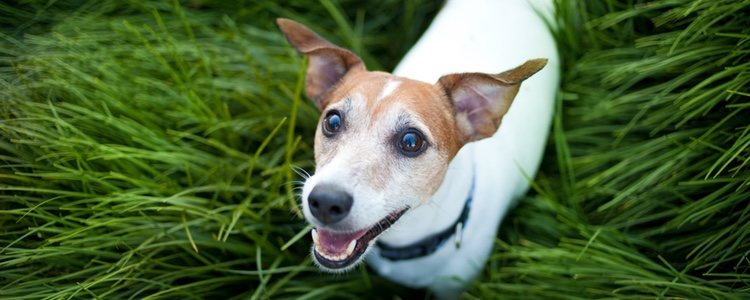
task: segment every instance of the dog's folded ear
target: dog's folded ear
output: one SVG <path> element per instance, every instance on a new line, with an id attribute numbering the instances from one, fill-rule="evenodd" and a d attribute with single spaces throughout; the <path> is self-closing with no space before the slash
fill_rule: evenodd
<path id="1" fill-rule="evenodd" d="M 351 71 L 360 70 L 365 70 L 364 64 L 360 58 L 349 50 L 339 47 L 329 42 L 305 26 L 292 20 L 279 18 L 277 24 L 288 40 L 299 52 L 309 57 L 307 73 L 306 74 L 306 93 L 309 98 L 314 101 L 317 107 L 322 110 L 325 106 L 325 96 L 345 75 Z"/>
<path id="2" fill-rule="evenodd" d="M 547 59 L 533 59 L 515 68 L 496 75 L 481 73 L 462 73 L 445 75 L 439 79 L 437 84 L 446 94 L 452 102 L 456 121 L 463 143 L 474 141 L 492 136 L 496 131 L 503 117 L 508 110 L 523 81 L 542 69 L 547 63 Z"/>

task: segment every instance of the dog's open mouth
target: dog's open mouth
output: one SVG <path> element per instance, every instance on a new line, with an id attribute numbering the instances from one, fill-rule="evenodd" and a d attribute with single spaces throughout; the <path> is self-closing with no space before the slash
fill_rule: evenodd
<path id="1" fill-rule="evenodd" d="M 347 233 L 343 233 L 322 229 L 312 229 L 312 236 L 314 244 L 313 249 L 314 259 L 323 267 L 334 270 L 344 269 L 356 263 L 366 251 L 373 240 L 381 234 L 400 218 L 408 209 L 408 207 L 390 214 L 372 226 L 355 232 Z"/>

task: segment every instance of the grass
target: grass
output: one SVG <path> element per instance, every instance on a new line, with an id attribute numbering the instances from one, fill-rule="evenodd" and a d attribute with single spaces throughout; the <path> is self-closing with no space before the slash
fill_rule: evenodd
<path id="1" fill-rule="evenodd" d="M 750 1 L 659 1 L 627 3 L 608 1 L 579 3 L 560 1 L 558 17 L 565 27 L 557 36 L 565 63 L 563 85 L 549 149 L 541 175 L 537 179 L 537 195 L 528 197 L 506 222 L 490 267 L 472 292 L 482 299 L 497 295 L 546 299 L 601 298 L 744 299 L 750 297 L 750 165 L 749 63 L 750 19 L 743 17 L 750 9 Z"/>
<path id="2" fill-rule="evenodd" d="M 362 23 L 366 11 L 400 9 L 405 13 L 368 18 L 368 23 L 349 28 L 341 44 L 356 44 L 378 52 L 404 51 L 408 45 L 386 49 L 384 34 L 359 38 L 369 31 L 405 32 L 405 42 L 416 39 L 421 28 L 427 25 L 424 11 L 435 11 L 435 3 L 385 1 L 355 10 L 356 16 L 343 15 L 341 5 L 355 6 L 355 1 L 336 3 L 324 1 L 312 12 L 307 1 L 297 1 L 283 7 L 272 2 L 250 5 L 216 3 L 132 2 L 111 1 L 49 6 L 33 3 L 15 8 L 4 4 L 0 9 L 13 19 L 4 19 L 3 42 L 0 159 L 0 298 L 305 298 L 319 294 L 352 298 L 362 294 L 363 274 L 321 290 L 332 278 L 320 275 L 310 264 L 307 242 L 294 243 L 309 230 L 299 217 L 292 182 L 299 179 L 292 167 L 312 170 L 310 135 L 317 121 L 317 110 L 300 96 L 303 61 L 285 41 L 272 22 L 277 15 L 297 18 L 323 28 L 339 28 L 332 22 L 312 22 L 308 18 L 324 20 L 333 16 Z"/>
<path id="3" fill-rule="evenodd" d="M 311 138 L 319 113 L 300 93 L 304 61 L 286 44 L 272 21 L 278 15 L 302 21 L 330 39 L 357 52 L 375 69 L 390 70 L 423 30 L 440 5 L 439 1 L 293 1 L 280 5 L 274 2 L 168 1 L 23 2 L 0 5 L 0 251 L 0 299 L 276 298 L 423 298 L 423 293 L 398 287 L 362 267 L 347 275 L 326 275 L 316 271 L 308 256 L 307 226 L 299 216 L 294 189 L 298 169 L 313 171 Z M 556 34 L 564 62 L 563 84 L 548 150 L 534 189 L 505 221 L 487 269 L 462 297 L 469 299 L 562 299 L 597 298 L 750 299 L 750 112 L 750 45 L 750 1 L 558 1 L 558 20 L 563 24 Z"/>

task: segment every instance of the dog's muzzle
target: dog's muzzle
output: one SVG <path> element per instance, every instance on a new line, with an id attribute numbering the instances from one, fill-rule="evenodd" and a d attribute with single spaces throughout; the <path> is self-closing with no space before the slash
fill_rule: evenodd
<path id="1" fill-rule="evenodd" d="M 353 198 L 351 194 L 333 185 L 325 184 L 320 184 L 315 186 L 308 196 L 308 207 L 312 215 L 320 226 L 312 230 L 313 248 L 313 258 L 322 268 L 334 271 L 345 270 L 355 265 L 367 251 L 374 242 L 376 238 L 392 225 L 407 211 L 408 207 L 392 212 L 376 223 L 368 227 L 354 231 L 345 231 L 333 230 L 327 227 L 338 223 L 348 216 L 353 204 Z"/>

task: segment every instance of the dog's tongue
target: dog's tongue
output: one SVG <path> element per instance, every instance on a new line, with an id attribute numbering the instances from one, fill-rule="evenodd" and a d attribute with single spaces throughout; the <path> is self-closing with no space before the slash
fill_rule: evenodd
<path id="1" fill-rule="evenodd" d="M 314 236 L 317 234 L 317 236 L 315 243 L 317 243 L 323 250 L 329 254 L 337 254 L 344 253 L 351 242 L 352 241 L 358 239 L 364 235 L 368 231 L 365 229 L 352 233 L 339 233 L 326 230 L 322 229 L 315 229 L 316 233 L 313 233 Z"/>

